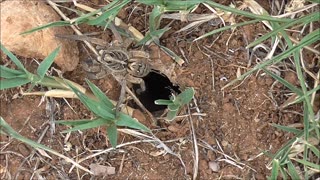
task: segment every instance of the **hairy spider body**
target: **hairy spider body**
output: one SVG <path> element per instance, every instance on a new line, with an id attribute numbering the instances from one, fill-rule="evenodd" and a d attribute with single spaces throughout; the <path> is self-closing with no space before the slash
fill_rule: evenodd
<path id="1" fill-rule="evenodd" d="M 151 70 L 150 64 L 148 62 L 149 58 L 149 54 L 143 51 L 135 50 L 131 50 L 127 51 L 127 50 L 121 47 L 111 47 L 109 48 L 99 50 L 99 55 L 96 61 L 92 59 L 84 62 L 83 65 L 84 70 L 88 72 L 88 77 L 92 79 L 100 79 L 104 77 L 109 73 L 113 74 L 115 78 L 119 81 L 124 78 L 128 82 L 132 84 L 139 84 L 141 89 L 137 92 L 142 92 L 146 90 L 145 84 L 142 78 L 148 75 Z"/>

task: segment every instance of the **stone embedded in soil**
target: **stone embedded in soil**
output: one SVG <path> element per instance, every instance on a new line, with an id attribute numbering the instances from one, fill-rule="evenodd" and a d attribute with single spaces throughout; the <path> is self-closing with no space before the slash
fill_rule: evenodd
<path id="1" fill-rule="evenodd" d="M 221 143 L 223 147 L 226 147 L 229 143 L 227 141 L 223 140 Z"/>
<path id="2" fill-rule="evenodd" d="M 53 50 L 61 45 L 61 49 L 58 55 L 55 59 L 55 63 L 64 71 L 70 71 L 74 70 L 78 63 L 79 59 L 79 51 L 77 47 L 76 42 L 59 39 L 54 36 L 56 34 L 71 34 L 72 32 L 66 27 L 61 27 L 49 28 L 26 35 L 20 35 L 21 33 L 36 27 L 60 20 L 60 18 L 52 8 L 44 3 L 37 1 L 5 1 L 1 3 L 1 42 L 7 49 L 16 54 L 23 57 L 43 59 L 49 55 Z"/>
<path id="3" fill-rule="evenodd" d="M 93 172 L 95 176 L 99 176 L 112 175 L 116 173 L 115 171 L 115 167 L 103 166 L 103 165 L 92 163 L 94 164 L 90 164 L 90 167 L 89 165 L 91 171 Z"/>
<path id="4" fill-rule="evenodd" d="M 26 157 L 30 154 L 30 150 L 29 149 L 25 144 L 22 143 L 18 145 L 19 152 L 25 157 Z"/>
<path id="5" fill-rule="evenodd" d="M 214 172 L 218 172 L 220 169 L 219 163 L 215 161 L 210 161 L 208 164 L 209 168 Z"/>
<path id="6" fill-rule="evenodd" d="M 294 85 L 298 85 L 299 83 L 297 76 L 294 72 L 290 71 L 287 71 L 286 70 L 285 75 L 284 79 L 290 83 Z"/>

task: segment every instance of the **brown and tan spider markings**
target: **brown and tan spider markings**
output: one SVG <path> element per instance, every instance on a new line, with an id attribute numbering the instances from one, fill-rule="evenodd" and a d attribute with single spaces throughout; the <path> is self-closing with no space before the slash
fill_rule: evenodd
<path id="1" fill-rule="evenodd" d="M 88 72 L 88 78 L 93 79 L 100 79 L 104 77 L 110 73 L 120 82 L 124 77 L 126 81 L 132 84 L 139 84 L 140 86 L 139 92 L 142 92 L 146 90 L 145 83 L 142 78 L 148 75 L 151 70 L 150 64 L 148 62 L 149 58 L 149 54 L 147 52 L 138 50 L 127 50 L 128 43 L 123 46 L 115 46 L 107 48 L 97 47 L 98 53 L 99 51 L 99 56 L 97 60 L 89 59 L 83 63 L 84 70 Z"/>

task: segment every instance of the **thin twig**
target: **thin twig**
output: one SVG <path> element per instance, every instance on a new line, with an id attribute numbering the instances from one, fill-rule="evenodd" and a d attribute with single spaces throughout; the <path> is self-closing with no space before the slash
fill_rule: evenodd
<path id="1" fill-rule="evenodd" d="M 121 174 L 122 173 L 124 161 L 125 157 L 125 152 L 122 157 L 121 163 L 119 169 L 119 174 Z"/>
<path id="2" fill-rule="evenodd" d="M 257 171 L 248 165 L 245 164 L 236 160 L 230 156 L 226 154 L 225 154 L 218 141 L 216 140 L 218 146 L 220 150 L 220 151 L 215 149 L 210 145 L 206 142 L 202 140 L 200 140 L 200 141 L 205 144 L 203 145 L 199 144 L 199 145 L 209 149 L 215 152 L 216 153 L 223 155 L 225 159 L 221 160 L 224 161 L 227 163 L 231 163 L 230 164 L 237 167 L 241 169 L 243 169 L 242 165 L 247 167 L 255 172 L 257 172 Z"/>
<path id="3" fill-rule="evenodd" d="M 187 106 L 189 117 L 188 115 L 189 122 L 191 129 L 192 137 L 193 141 L 194 157 L 193 175 L 193 179 L 196 180 L 198 174 L 199 160 L 199 153 L 197 140 L 192 118 L 190 114 L 191 114 L 190 110 L 189 105 Z"/>

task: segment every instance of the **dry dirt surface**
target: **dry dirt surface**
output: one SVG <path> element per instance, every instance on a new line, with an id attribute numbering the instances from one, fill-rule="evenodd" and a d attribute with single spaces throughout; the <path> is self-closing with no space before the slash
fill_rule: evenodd
<path id="1" fill-rule="evenodd" d="M 194 149 L 193 135 L 197 138 L 198 159 L 198 179 L 265 179 L 271 173 L 267 166 L 271 159 L 261 153 L 267 150 L 274 153 L 291 138 L 291 134 L 284 133 L 271 126 L 270 123 L 286 125 L 302 122 L 302 116 L 294 112 L 302 111 L 298 105 L 285 110 L 279 110 L 276 105 L 281 105 L 285 100 L 284 93 L 287 89 L 282 85 L 277 83 L 269 76 L 259 73 L 252 75 L 240 83 L 223 90 L 221 88 L 236 77 L 237 72 L 244 73 L 248 68 L 248 53 L 245 49 L 248 40 L 252 40 L 259 34 L 263 34 L 267 32 L 261 24 L 239 28 L 233 32 L 228 31 L 193 42 L 195 38 L 215 28 L 209 23 L 205 23 L 189 32 L 174 33 L 187 24 L 179 21 L 174 21 L 171 25 L 171 29 L 162 36 L 161 40 L 162 44 L 187 60 L 182 66 L 176 65 L 174 69 L 175 76 L 172 81 L 182 90 L 187 87 L 194 87 L 196 94 L 190 106 L 190 113 L 195 115 L 188 116 L 188 109 L 184 108 L 177 119 L 169 123 L 159 119 L 156 127 L 146 123 L 152 130 L 155 136 L 165 143 L 174 153 L 181 156 L 182 163 L 178 157 L 164 151 L 152 142 L 136 142 L 139 139 L 120 132 L 118 144 L 135 142 L 81 162 L 81 165 L 88 168 L 93 164 L 97 164 L 115 168 L 115 174 L 95 177 L 81 170 L 74 168 L 70 173 L 71 164 L 63 159 L 51 154 L 49 158 L 30 147 L 5 135 L 1 135 L 0 170 L 1 179 L 15 178 L 20 179 L 39 178 L 54 179 L 192 179 L 195 154 Z M 93 118 L 93 114 L 89 111 L 76 99 L 59 99 L 24 96 L 19 96 L 20 88 L 2 91 L 0 98 L 1 105 L 0 112 L 2 117 L 17 131 L 22 135 L 35 141 L 41 140 L 41 143 L 71 158 L 77 160 L 90 155 L 97 151 L 112 148 L 104 134 L 104 129 L 93 129 L 82 132 L 74 132 L 70 134 L 61 134 L 68 127 L 61 125 L 53 126 L 50 120 Z M 145 7 L 139 5 L 133 10 L 133 5 L 122 10 L 119 16 L 124 22 L 129 23 L 142 32 L 146 31 L 145 17 L 140 15 L 145 12 Z M 109 76 L 103 79 L 92 81 L 112 99 L 118 99 L 120 86 Z M 65 73 L 64 77 L 87 87 L 84 81 L 85 74 L 80 65 L 72 72 Z M 28 68 L 34 71 L 36 66 L 34 62 L 21 58 Z M 87 55 L 83 48 L 83 44 L 79 41 L 80 61 L 84 59 Z M 92 27 L 81 26 L 81 30 L 88 32 L 100 30 Z M 207 8 L 200 6 L 195 13 L 207 13 Z M 112 33 L 108 31 L 103 35 L 105 39 L 111 41 Z M 297 80 L 284 72 L 283 76 L 293 81 Z M 93 1 L 89 5 L 96 8 L 100 1 Z M 163 28 L 170 21 L 164 20 L 161 24 Z M 25 86 L 20 89 L 27 90 L 29 86 Z M 191 122 L 195 128 L 192 134 Z M 227 1 L 220 1 L 227 5 Z"/>

